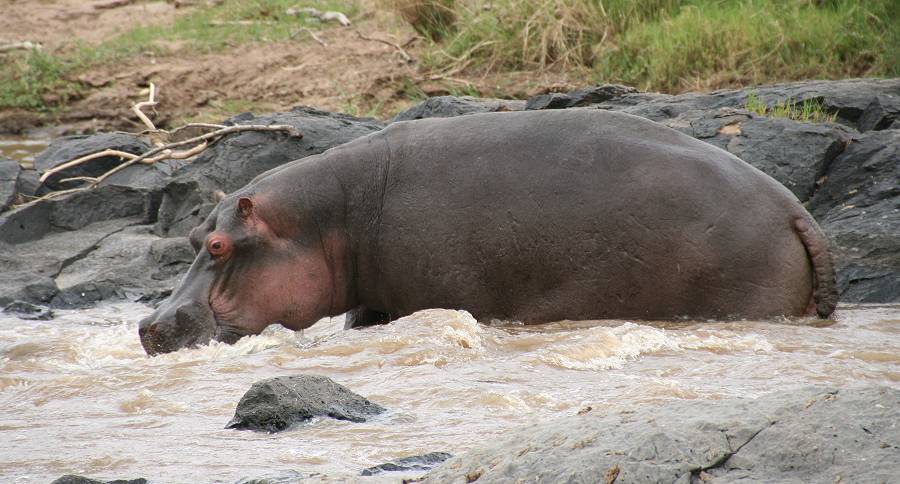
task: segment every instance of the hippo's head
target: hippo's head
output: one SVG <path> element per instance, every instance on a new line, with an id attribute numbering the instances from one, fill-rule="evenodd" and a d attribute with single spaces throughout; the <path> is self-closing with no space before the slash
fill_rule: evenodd
<path id="1" fill-rule="evenodd" d="M 270 324 L 279 323 L 291 329 L 303 329 L 330 313 L 334 292 L 333 264 L 326 248 L 327 242 L 311 214 L 297 213 L 293 207 L 278 206 L 262 197 L 236 194 L 223 199 L 204 222 L 190 232 L 190 241 L 197 255 L 180 286 L 153 314 L 140 322 L 139 333 L 141 342 L 146 352 L 151 355 L 204 344 L 214 340 L 232 343 L 246 335 L 257 334 Z"/>

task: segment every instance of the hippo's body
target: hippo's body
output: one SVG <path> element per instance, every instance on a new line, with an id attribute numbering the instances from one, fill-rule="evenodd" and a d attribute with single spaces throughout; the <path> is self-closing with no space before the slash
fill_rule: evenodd
<path id="1" fill-rule="evenodd" d="M 372 135 L 270 171 L 226 198 L 191 236 L 200 253 L 182 285 L 142 326 L 142 341 L 150 353 L 254 333 L 275 321 L 298 330 L 323 317 L 353 310 L 360 325 L 384 315 L 393 318 L 431 307 L 466 309 L 479 319 L 515 320 L 530 323 L 567 319 L 627 318 L 644 319 L 704 318 L 709 319 L 762 318 L 782 315 L 831 314 L 836 300 L 833 271 L 824 235 L 795 197 L 779 183 L 732 155 L 683 134 L 638 117 L 598 109 L 486 114 L 398 123 Z"/>

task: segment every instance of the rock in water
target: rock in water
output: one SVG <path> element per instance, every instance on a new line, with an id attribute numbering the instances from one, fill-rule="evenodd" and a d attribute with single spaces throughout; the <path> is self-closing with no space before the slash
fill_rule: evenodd
<path id="1" fill-rule="evenodd" d="M 384 408 L 349 390 L 326 377 L 311 375 L 276 377 L 254 383 L 249 391 L 245 393 L 239 402 L 233 418 L 225 427 L 231 429 L 264 431 L 272 433 L 282 431 L 294 424 L 303 422 L 317 416 L 325 416 L 340 420 L 348 420 L 354 422 L 365 422 L 369 417 L 385 412 Z"/>
<path id="2" fill-rule="evenodd" d="M 13 314 L 21 319 L 32 320 L 49 320 L 53 319 L 54 315 L 53 311 L 49 307 L 33 304 L 23 301 L 18 300 L 9 304 L 3 308 L 3 312 Z"/>
<path id="3" fill-rule="evenodd" d="M 55 480 L 50 484 L 148 484 L 148 479 L 140 478 L 129 480 L 123 480 L 125 479 L 107 481 L 99 480 L 77 475 L 65 475 Z"/>
<path id="4" fill-rule="evenodd" d="M 365 469 L 361 473 L 362 476 L 370 476 L 385 472 L 423 471 L 431 469 L 437 465 L 452 457 L 451 454 L 443 452 L 432 452 L 427 454 L 405 457 Z"/>
<path id="5" fill-rule="evenodd" d="M 473 450 L 449 460 L 426 475 L 424 482 L 471 482 L 477 479 L 479 484 L 498 482 L 582 483 L 615 482 L 623 483 L 700 482 L 895 482 L 900 472 L 900 390 L 884 387 L 829 388 L 813 387 L 778 392 L 755 400 L 685 401 L 667 402 L 664 407 L 649 405 L 618 413 L 604 414 L 594 411 L 513 431 L 500 441 Z"/>

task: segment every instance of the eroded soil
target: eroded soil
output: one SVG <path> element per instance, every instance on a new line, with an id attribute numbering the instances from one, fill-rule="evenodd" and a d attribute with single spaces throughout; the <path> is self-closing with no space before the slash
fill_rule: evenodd
<path id="1" fill-rule="evenodd" d="M 63 132 L 88 132 L 100 130 L 138 130 L 144 128 L 130 111 L 132 104 L 146 98 L 146 86 L 153 81 L 160 90 L 154 120 L 159 127 L 172 127 L 188 121 L 218 121 L 243 111 L 268 112 L 303 105 L 361 116 L 388 118 L 426 96 L 449 94 L 476 94 L 519 98 L 540 92 L 570 88 L 576 84 L 567 78 L 573 74 L 524 72 L 477 78 L 457 71 L 450 76 L 424 68 L 419 61 L 423 42 L 410 27 L 372 0 L 363 0 L 349 28 L 331 22 L 315 31 L 320 43 L 306 31 L 299 31 L 291 41 L 237 45 L 223 52 L 205 53 L 186 46 L 166 44 L 166 54 L 158 56 L 148 52 L 117 65 L 103 67 L 79 74 L 77 79 L 84 88 L 81 96 L 66 108 L 50 114 L 12 110 L 0 111 L 0 132 L 15 133 L 43 125 L 64 125 Z M 111 8 L 94 8 L 110 0 L 87 2 L 75 0 L 20 1 L 0 0 L 0 42 L 33 41 L 52 51 L 80 40 L 93 45 L 138 25 L 165 25 L 193 7 L 176 8 L 173 4 L 159 1 L 137 2 Z M 360 38 L 360 33 L 365 37 L 383 39 L 404 46 L 414 61 L 407 64 L 394 46 Z"/>

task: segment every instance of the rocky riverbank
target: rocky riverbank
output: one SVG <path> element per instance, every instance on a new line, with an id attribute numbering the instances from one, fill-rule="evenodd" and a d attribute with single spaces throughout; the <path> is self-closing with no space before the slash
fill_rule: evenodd
<path id="1" fill-rule="evenodd" d="M 392 122 L 438 116 L 455 116 L 478 112 L 532 109 L 611 109 L 649 118 L 733 153 L 781 182 L 803 201 L 831 238 L 836 258 L 842 302 L 900 302 L 900 132 L 900 79 L 799 82 L 748 89 L 674 95 L 640 92 L 624 86 L 606 85 L 518 100 L 492 100 L 450 97 L 431 98 L 398 115 Z M 62 187 L 61 178 L 97 175 L 119 162 L 117 157 L 100 158 L 78 168 L 64 171 L 40 184 L 37 171 L 27 170 L 10 161 L 0 161 L 0 252 L 0 306 L 18 301 L 58 308 L 85 307 L 103 300 L 123 299 L 153 301 L 165 297 L 194 258 L 185 235 L 214 207 L 213 194 L 216 190 L 233 191 L 268 169 L 308 156 L 381 129 L 387 123 L 300 107 L 284 113 L 259 116 L 245 113 L 226 120 L 225 124 L 290 124 L 304 135 L 299 140 L 276 132 L 245 132 L 228 136 L 187 164 L 175 161 L 130 167 L 103 181 L 96 189 L 13 207 L 17 203 Z M 34 160 L 36 169 L 46 170 L 84 154 L 111 148 L 134 153 L 146 149 L 147 143 L 131 135 L 106 133 L 57 139 Z M 747 109 L 749 97 L 770 107 L 780 103 L 814 101 L 835 120 L 821 123 L 760 115 Z"/>

